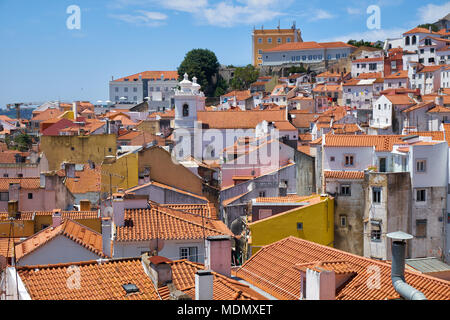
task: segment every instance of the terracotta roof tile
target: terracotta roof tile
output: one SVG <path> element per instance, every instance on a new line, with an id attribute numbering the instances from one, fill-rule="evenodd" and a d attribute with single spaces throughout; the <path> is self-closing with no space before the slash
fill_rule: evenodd
<path id="1" fill-rule="evenodd" d="M 406 136 L 396 135 L 330 135 L 325 136 L 325 147 L 373 147 L 374 145 L 376 151 L 392 151 L 393 144 L 404 144 L 401 138 Z"/>
<path id="2" fill-rule="evenodd" d="M 209 204 L 161 204 L 162 207 L 166 207 L 180 211 L 188 212 L 196 215 L 201 216 L 208 218 L 214 219 L 218 219 L 217 213 L 215 208 L 213 204 L 211 203 L 207 203 Z"/>
<path id="3" fill-rule="evenodd" d="M 206 220 L 203 227 L 200 216 L 191 215 L 175 210 L 157 205 L 151 205 L 151 209 L 129 209 L 125 211 L 125 219 L 133 222 L 132 226 L 118 226 L 116 230 L 116 241 L 145 241 L 159 238 L 165 240 L 178 240 L 201 239 L 205 236 L 223 235 L 226 234 L 230 235 L 226 228 L 219 228 L 220 221 L 210 220 Z"/>
<path id="4" fill-rule="evenodd" d="M 336 179 L 355 180 L 359 180 L 364 179 L 364 172 L 362 171 L 324 171 L 324 175 L 326 179 Z"/>
<path id="5" fill-rule="evenodd" d="M 353 273 L 347 282 L 337 289 L 336 300 L 382 300 L 399 298 L 398 293 L 394 290 L 391 280 L 391 267 L 388 263 L 363 257 L 294 237 L 289 237 L 264 247 L 255 254 L 236 271 L 234 274 L 279 299 L 288 300 L 300 299 L 300 288 L 301 276 L 299 270 L 305 263 L 313 267 L 320 263 L 327 268 L 341 273 Z M 450 300 L 450 282 L 408 270 L 405 270 L 405 279 L 407 283 L 419 290 L 430 300 Z M 366 284 L 371 274 L 367 272 L 367 267 L 373 265 L 379 267 L 381 274 L 380 289 L 371 289 Z"/>
<path id="6" fill-rule="evenodd" d="M 85 164 L 83 170 L 75 172 L 75 178 L 66 178 L 65 183 L 66 186 L 72 194 L 84 194 L 90 192 L 100 192 L 101 188 L 101 166 L 96 166 L 96 169 L 91 169 L 88 164 Z"/>
<path id="7" fill-rule="evenodd" d="M 146 71 L 139 73 L 125 77 L 114 80 L 116 82 L 126 81 L 124 80 L 126 79 L 130 82 L 134 82 L 135 79 L 138 80 L 140 74 L 142 77 L 142 79 L 150 79 L 152 80 L 161 79 L 161 75 L 163 75 L 165 80 L 169 79 L 172 80 L 178 80 L 179 76 L 177 71 Z"/>
<path id="8" fill-rule="evenodd" d="M 197 120 L 210 127 L 208 128 L 223 129 L 230 129 L 234 128 L 249 129 L 254 129 L 258 123 L 260 123 L 264 120 L 269 122 L 286 121 L 286 114 L 285 110 L 254 110 L 250 111 L 238 111 L 234 112 L 222 111 L 202 111 L 197 113 Z"/>
<path id="9" fill-rule="evenodd" d="M 9 189 L 9 185 L 12 184 L 20 184 L 20 187 L 24 189 L 39 189 L 40 187 L 40 178 L 0 178 L 0 191 L 8 191 Z"/>
<path id="10" fill-rule="evenodd" d="M 38 248 L 44 245 L 56 237 L 56 236 L 63 235 L 96 254 L 101 257 L 106 257 L 102 252 L 102 235 L 72 220 L 64 220 L 57 228 L 49 227 L 35 234 L 16 246 L 16 256 L 18 260 L 29 254 Z"/>

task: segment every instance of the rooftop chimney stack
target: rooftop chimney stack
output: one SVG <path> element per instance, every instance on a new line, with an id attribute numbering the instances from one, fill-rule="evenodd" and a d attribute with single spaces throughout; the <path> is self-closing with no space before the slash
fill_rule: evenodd
<path id="1" fill-rule="evenodd" d="M 52 227 L 55 228 L 61 225 L 62 221 L 62 214 L 60 209 L 54 209 L 52 215 Z"/>
<path id="2" fill-rule="evenodd" d="M 112 257 L 112 219 L 109 217 L 104 217 L 106 218 L 102 218 L 102 249 L 103 253 L 109 257 Z"/>
<path id="3" fill-rule="evenodd" d="M 403 232 L 399 231 L 387 234 L 387 237 L 392 239 L 392 253 L 391 276 L 392 284 L 397 293 L 399 293 L 402 298 L 409 300 L 427 300 L 423 293 L 409 285 L 405 281 L 404 273 L 405 267 L 405 256 L 406 240 L 414 238 L 413 236 Z"/>
<path id="4" fill-rule="evenodd" d="M 124 216 L 125 206 L 123 195 L 119 194 L 114 194 L 113 197 L 113 206 L 112 204 L 113 210 L 113 220 L 115 225 L 120 227 L 124 226 L 125 218 Z"/>
<path id="5" fill-rule="evenodd" d="M 231 236 L 209 236 L 206 240 L 205 247 L 206 251 L 205 262 L 205 268 L 221 274 L 230 278 L 231 274 Z"/>
<path id="6" fill-rule="evenodd" d="M 210 270 L 200 270 L 196 272 L 195 277 L 195 300 L 213 300 L 213 283 L 214 277 Z"/>
<path id="7" fill-rule="evenodd" d="M 335 300 L 336 281 L 335 276 L 335 272 L 328 270 L 313 270 L 308 268 L 306 271 L 306 300 Z"/>
<path id="8" fill-rule="evenodd" d="M 158 256 L 153 256 L 146 259 L 144 257 L 144 262 L 148 268 L 149 274 L 156 288 L 160 288 L 165 286 L 170 283 L 172 283 L 172 277 L 171 260 L 164 257 Z"/>

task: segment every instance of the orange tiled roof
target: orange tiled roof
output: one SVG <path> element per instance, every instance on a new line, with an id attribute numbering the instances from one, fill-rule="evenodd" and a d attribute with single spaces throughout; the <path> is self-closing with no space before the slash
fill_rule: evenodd
<path id="1" fill-rule="evenodd" d="M 246 100 L 252 97 L 250 90 L 239 91 L 235 90 L 236 91 L 232 91 L 222 96 L 223 97 L 232 98 L 236 98 L 237 102 L 238 101 Z"/>
<path id="2" fill-rule="evenodd" d="M 403 113 L 407 113 L 420 109 L 424 108 L 428 108 L 434 105 L 434 102 L 432 101 L 424 101 L 426 102 L 421 102 L 409 108 L 402 111 Z"/>
<path id="3" fill-rule="evenodd" d="M 373 58 L 366 58 L 353 60 L 352 63 L 363 63 L 376 62 L 380 61 L 380 62 L 384 61 L 384 57 L 377 57 Z"/>
<path id="4" fill-rule="evenodd" d="M 362 171 L 324 171 L 324 175 L 326 179 L 336 179 L 355 180 L 359 180 L 364 179 L 364 172 Z"/>
<path id="5" fill-rule="evenodd" d="M 65 112 L 60 110 L 52 108 L 49 108 L 44 111 L 37 113 L 36 112 L 31 120 L 34 121 L 45 121 L 50 119 L 57 118 L 63 114 Z"/>
<path id="6" fill-rule="evenodd" d="M 151 209 L 129 209 L 125 211 L 125 219 L 133 221 L 133 226 L 118 226 L 116 230 L 116 241 L 146 241 L 154 239 L 171 240 L 180 240 L 201 239 L 205 236 L 211 236 L 229 234 L 226 229 L 218 227 L 220 221 L 216 221 L 210 220 L 211 223 L 205 223 L 203 228 L 200 216 L 190 215 L 179 211 L 157 205 L 151 205 Z"/>
<path id="7" fill-rule="evenodd" d="M 258 123 L 260 123 L 264 120 L 271 122 L 283 121 L 287 120 L 285 110 L 269 110 L 259 111 L 253 110 L 251 111 L 238 111 L 234 112 L 222 111 L 202 111 L 197 113 L 197 117 L 198 121 L 209 126 L 209 128 L 222 129 L 240 128 L 243 129 L 254 129 Z"/>
<path id="8" fill-rule="evenodd" d="M 66 178 L 65 183 L 66 186 L 72 194 L 82 194 L 90 192 L 100 192 L 101 188 L 101 166 L 96 166 L 96 169 L 90 169 L 89 165 L 85 164 L 83 170 L 75 172 L 75 178 Z"/>
<path id="9" fill-rule="evenodd" d="M 312 198 L 317 197 L 317 195 L 303 196 L 301 196 L 294 194 L 290 195 L 289 195 L 282 197 L 260 197 L 256 198 L 255 202 L 258 203 L 291 203 L 302 202 Z"/>
<path id="10" fill-rule="evenodd" d="M 440 69 L 444 67 L 441 65 L 432 65 L 430 66 L 425 66 L 419 71 L 418 72 L 418 73 L 435 72 L 435 71 Z"/>
<path id="11" fill-rule="evenodd" d="M 397 79 L 408 78 L 408 71 L 406 70 L 401 70 L 403 71 L 396 72 L 390 75 L 385 76 L 385 79 Z"/>
<path id="12" fill-rule="evenodd" d="M 105 257 L 102 251 L 102 235 L 72 220 L 65 220 L 57 228 L 49 227 L 35 234 L 16 246 L 16 256 L 18 261 L 38 248 L 44 245 L 56 237 L 56 236 L 63 235 L 73 241 L 91 251 L 101 257 Z"/>
<path id="13" fill-rule="evenodd" d="M 401 138 L 406 136 L 396 135 L 330 135 L 325 136 L 325 147 L 373 147 L 374 145 L 376 151 L 392 151 L 393 144 L 404 144 Z"/>
<path id="14" fill-rule="evenodd" d="M 407 95 L 403 94 L 397 94 L 393 95 L 386 95 L 385 97 L 394 105 L 413 105 L 417 103 L 411 98 Z"/>
<path id="15" fill-rule="evenodd" d="M 272 244 L 265 246 L 244 263 L 242 267 L 235 271 L 235 275 L 256 286 L 279 299 L 286 300 L 296 300 L 300 298 L 300 281 L 301 277 L 299 269 L 306 264 L 316 264 L 320 263 L 340 273 L 353 273 L 349 280 L 336 290 L 336 300 L 388 300 L 400 298 L 399 294 L 394 290 L 391 280 L 391 267 L 388 263 L 359 256 L 319 244 L 294 237 L 289 237 Z M 409 270 L 405 270 L 405 281 L 422 292 L 430 300 L 450 300 L 450 282 Z M 371 274 L 366 271 L 369 266 L 376 266 L 380 268 L 381 280 L 379 289 L 372 289 L 366 285 Z"/>
<path id="16" fill-rule="evenodd" d="M 161 204 L 162 207 L 166 207 L 180 211 L 183 211 L 191 213 L 200 216 L 213 219 L 218 219 L 217 213 L 215 208 L 213 204 L 211 203 L 207 203 L 209 204 Z"/>
<path id="17" fill-rule="evenodd" d="M 39 189 L 40 187 L 40 178 L 0 178 L 0 191 L 8 191 L 9 189 L 9 185 L 12 184 L 20 184 L 20 187 L 24 189 Z"/>
<path id="18" fill-rule="evenodd" d="M 407 34 L 420 33 L 424 33 L 431 34 L 430 30 L 425 28 L 419 27 L 415 27 L 417 28 L 414 28 L 404 33 L 403 35 Z"/>
<path id="19" fill-rule="evenodd" d="M 373 73 L 362 73 L 356 78 L 359 79 L 378 79 L 383 77 L 383 76 L 382 72 L 377 72 Z"/>
<path id="20" fill-rule="evenodd" d="M 0 238 L 0 256 L 5 256 L 3 257 L 11 258 L 13 257 L 14 249 L 14 244 L 16 244 L 20 242 L 20 239 L 18 238 Z"/>
<path id="21" fill-rule="evenodd" d="M 25 267 L 17 267 L 18 273 L 32 299 L 37 300 L 170 300 L 170 291 L 166 285 L 156 290 L 151 278 L 144 269 L 141 258 L 123 258 L 119 259 L 96 261 L 90 261 L 67 264 Z M 266 298 L 249 287 L 237 281 L 214 272 L 213 273 L 213 300 L 265 300 Z M 177 260 L 168 262 L 171 267 L 173 283 L 176 288 L 189 295 L 193 300 L 195 297 L 195 273 L 200 270 L 205 270 L 203 265 L 184 260 Z M 67 275 L 71 266 L 79 267 L 82 282 L 80 288 L 76 290 L 67 287 Z M 127 294 L 123 287 L 124 284 L 135 284 L 140 291 L 136 293 Z"/>
<path id="22" fill-rule="evenodd" d="M 282 44 L 276 47 L 271 49 L 263 50 L 263 52 L 271 52 L 284 51 L 307 50 L 319 49 L 334 48 L 345 48 L 347 47 L 354 48 L 354 47 L 350 45 L 343 42 L 329 42 L 319 43 L 312 41 L 308 42 L 294 42 Z"/>
<path id="23" fill-rule="evenodd" d="M 161 79 L 161 75 L 163 75 L 165 80 L 169 79 L 172 80 L 178 80 L 178 72 L 176 71 L 146 71 L 139 73 L 125 77 L 115 80 L 113 81 L 118 82 L 125 81 L 126 79 L 130 82 L 134 82 L 134 80 L 138 81 L 139 79 L 139 75 L 141 75 L 143 80 L 144 79 L 148 79 L 152 80 Z"/>
<path id="24" fill-rule="evenodd" d="M 125 193 L 131 193 L 142 188 L 149 187 L 147 186 L 153 185 L 160 188 L 167 189 L 180 193 L 193 197 L 195 197 L 206 202 L 208 202 L 207 198 L 201 195 L 199 195 L 183 190 L 164 184 L 155 181 L 151 181 L 151 182 L 138 186 L 132 188 L 125 191 Z"/>
<path id="25" fill-rule="evenodd" d="M 95 261 L 80 262 L 76 263 L 52 265 L 25 267 L 17 267 L 18 273 L 32 299 L 35 300 L 159 300 L 153 282 L 143 269 L 141 258 L 128 258 L 126 259 L 117 259 L 103 262 Z M 68 268 L 74 266 L 79 267 L 81 283 L 80 288 L 75 290 L 67 286 L 67 280 L 69 272 Z M 127 294 L 122 285 L 132 283 L 138 287 L 139 293 Z"/>
<path id="26" fill-rule="evenodd" d="M 311 91 L 316 92 L 338 92 L 342 91 L 342 89 L 341 85 L 329 85 L 321 84 L 319 85 L 318 85 Z"/>

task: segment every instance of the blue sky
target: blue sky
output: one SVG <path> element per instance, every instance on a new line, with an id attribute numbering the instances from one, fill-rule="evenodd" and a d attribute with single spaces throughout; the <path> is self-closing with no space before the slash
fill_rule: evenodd
<path id="1" fill-rule="evenodd" d="M 253 26 L 269 28 L 276 27 L 279 20 L 282 28 L 289 28 L 295 19 L 305 41 L 327 41 L 356 39 L 383 40 L 387 37 L 398 37 L 403 32 L 424 22 L 433 22 L 450 12 L 450 1 L 390 0 L 343 0 L 333 1 L 307 0 L 139 0 L 41 0 L 37 1 L 21 0 L 0 0 L 0 106 L 13 102 L 43 101 L 60 99 L 64 101 L 81 100 L 95 101 L 108 99 L 108 83 L 112 75 L 116 78 L 147 70 L 175 70 L 184 57 L 185 53 L 194 48 L 207 48 L 214 51 L 222 64 L 246 65 L 251 62 L 251 33 Z M 369 16 L 365 11 L 373 3 L 381 8 L 381 30 L 368 30 L 366 23 Z M 70 5 L 78 5 L 81 10 L 81 30 L 69 30 L 65 24 L 70 15 L 65 12 Z"/>

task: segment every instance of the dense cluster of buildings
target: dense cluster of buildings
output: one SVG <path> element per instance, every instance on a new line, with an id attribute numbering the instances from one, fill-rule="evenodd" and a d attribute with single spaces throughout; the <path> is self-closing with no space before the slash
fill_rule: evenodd
<path id="1" fill-rule="evenodd" d="M 254 65 L 263 67 L 316 63 L 321 72 L 262 76 L 246 90 L 228 92 L 214 105 L 209 105 L 194 75 L 179 75 L 174 71 L 148 71 L 110 81 L 110 100 L 105 104 L 49 102 L 38 107 L 30 120 L 0 117 L 0 150 L 0 295 L 1 299 L 41 300 L 105 299 L 186 300 L 333 300 L 450 299 L 450 192 L 450 64 L 450 30 L 447 26 L 436 32 L 418 27 L 404 33 L 401 39 L 386 39 L 385 48 L 356 47 L 340 42 L 324 43 L 304 42 L 295 24 L 291 29 L 253 30 Z M 26 151 L 17 150 L 15 137 L 26 134 L 33 138 Z M 375 270 L 378 281 L 370 286 L 371 271 Z"/>

